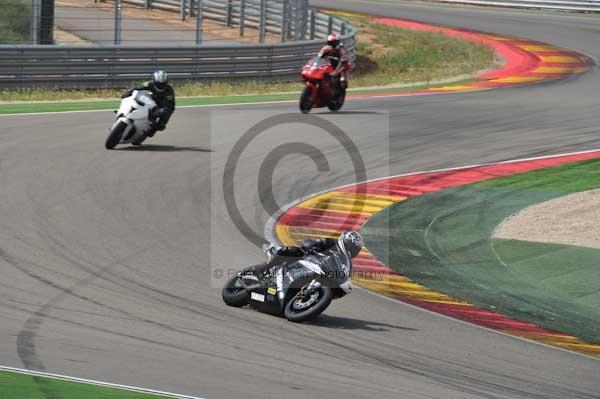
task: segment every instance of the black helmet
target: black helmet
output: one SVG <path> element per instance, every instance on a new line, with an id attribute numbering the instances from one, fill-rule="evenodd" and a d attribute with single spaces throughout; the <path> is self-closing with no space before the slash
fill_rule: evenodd
<path id="1" fill-rule="evenodd" d="M 357 256 L 363 247 L 363 240 L 361 236 L 358 232 L 350 230 L 345 232 L 339 237 L 338 241 L 338 245 L 351 259 Z"/>
<path id="2" fill-rule="evenodd" d="M 334 33 L 332 33 L 328 36 L 327 40 L 327 44 L 335 49 L 337 49 L 340 45 L 340 41 L 338 35 Z"/>
<path id="3" fill-rule="evenodd" d="M 156 87 L 161 91 L 165 89 L 168 83 L 168 76 L 166 72 L 161 70 L 158 70 L 154 72 L 153 76 L 153 80 Z"/>

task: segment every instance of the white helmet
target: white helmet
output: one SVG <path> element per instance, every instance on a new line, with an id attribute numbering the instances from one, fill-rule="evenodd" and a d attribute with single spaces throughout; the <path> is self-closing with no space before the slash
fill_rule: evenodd
<path id="1" fill-rule="evenodd" d="M 166 88 L 168 81 L 168 76 L 166 72 L 162 70 L 158 70 L 153 73 L 153 80 L 157 88 L 162 91 Z"/>
<path id="2" fill-rule="evenodd" d="M 355 231 L 352 230 L 344 232 L 339 238 L 338 241 L 338 246 L 351 258 L 356 257 L 364 246 L 363 240 L 360 234 Z"/>

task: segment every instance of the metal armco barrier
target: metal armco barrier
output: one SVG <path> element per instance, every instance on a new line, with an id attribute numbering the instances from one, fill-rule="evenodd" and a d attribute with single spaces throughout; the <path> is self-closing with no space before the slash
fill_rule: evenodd
<path id="1" fill-rule="evenodd" d="M 343 20 L 308 9 L 306 21 L 301 31 L 290 29 L 286 23 L 280 24 L 280 30 L 286 37 L 313 38 L 321 40 L 305 40 L 289 41 L 273 44 L 219 46 L 198 45 L 194 46 L 147 45 L 137 46 L 126 45 L 86 46 L 0 45 L 0 88 L 50 87 L 77 88 L 124 87 L 147 78 L 153 71 L 160 68 L 168 71 L 171 79 L 177 81 L 245 79 L 264 81 L 287 81 L 299 79 L 300 69 L 309 57 L 315 55 L 323 44 L 323 40 L 330 31 L 343 32 L 342 40 L 353 62 L 355 58 L 355 41 L 356 29 Z M 231 19 L 232 24 L 240 19 L 234 13 Z M 154 6 L 159 0 L 152 0 Z"/>
<path id="2" fill-rule="evenodd" d="M 523 8 L 549 10 L 580 12 L 600 12 L 600 0 L 578 0 L 574 1 L 564 0 L 485 0 L 438 0 L 443 2 L 450 3 L 467 4 L 480 5 Z"/>

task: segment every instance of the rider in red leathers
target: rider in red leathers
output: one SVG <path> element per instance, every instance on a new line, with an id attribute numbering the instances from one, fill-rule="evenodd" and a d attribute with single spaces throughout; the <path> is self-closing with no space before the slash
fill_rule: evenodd
<path id="1" fill-rule="evenodd" d="M 340 86 L 345 90 L 348 86 L 348 72 L 350 69 L 350 61 L 348 55 L 348 53 L 341 43 L 337 34 L 333 33 L 328 36 L 327 45 L 322 48 L 318 55 L 323 58 L 328 58 L 335 70 L 331 75 L 334 80 L 339 80 Z"/>

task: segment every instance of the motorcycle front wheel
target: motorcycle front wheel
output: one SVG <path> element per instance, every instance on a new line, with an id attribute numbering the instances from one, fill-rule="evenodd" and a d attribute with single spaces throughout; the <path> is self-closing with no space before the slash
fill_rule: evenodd
<path id="1" fill-rule="evenodd" d="M 250 295 L 248 291 L 244 287 L 239 277 L 235 276 L 228 281 L 225 285 L 222 290 L 222 298 L 225 303 L 230 306 L 235 307 L 242 307 L 248 304 Z"/>
<path id="2" fill-rule="evenodd" d="M 333 295 L 332 291 L 329 287 L 321 286 L 310 295 L 306 296 L 299 293 L 286 303 L 284 310 L 284 315 L 290 322 L 302 322 L 310 320 L 321 314 L 329 305 L 333 299 Z"/>
<path id="3" fill-rule="evenodd" d="M 105 148 L 109 150 L 113 149 L 120 143 L 122 136 L 124 132 L 127 127 L 127 124 L 123 122 L 119 122 L 112 128 L 108 137 L 105 143 Z"/>
<path id="4" fill-rule="evenodd" d="M 300 104 L 299 102 L 300 109 L 303 114 L 308 114 L 311 110 L 313 106 L 312 95 L 312 89 L 309 87 L 305 87 L 302 92 L 300 99 Z"/>

